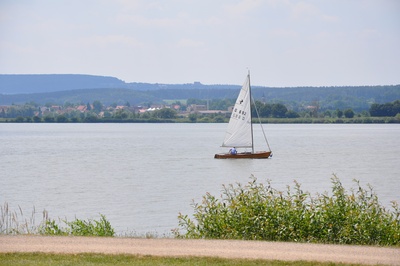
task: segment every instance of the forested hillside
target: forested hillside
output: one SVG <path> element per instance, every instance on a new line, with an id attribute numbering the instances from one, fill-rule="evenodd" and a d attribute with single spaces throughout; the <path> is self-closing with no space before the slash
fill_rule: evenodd
<path id="1" fill-rule="evenodd" d="M 77 103 L 99 101 L 106 105 L 115 103 L 122 104 L 129 102 L 136 105 L 153 103 L 160 104 L 167 100 L 175 100 L 198 99 L 204 100 L 221 99 L 235 99 L 240 89 L 240 85 L 206 85 L 196 82 L 189 84 L 164 84 L 128 83 L 113 77 L 108 77 L 84 75 L 0 75 L 0 105 L 23 104 L 30 102 L 40 104 L 53 103 L 51 104 Z M 387 86 L 328 87 L 303 87 L 281 88 L 262 87 L 258 86 L 253 87 L 253 96 L 256 100 L 267 103 L 282 103 L 294 110 L 308 106 L 312 106 L 322 109 L 339 109 L 352 108 L 356 111 L 366 110 L 374 103 L 382 104 L 400 99 L 400 85 L 389 85 Z"/>

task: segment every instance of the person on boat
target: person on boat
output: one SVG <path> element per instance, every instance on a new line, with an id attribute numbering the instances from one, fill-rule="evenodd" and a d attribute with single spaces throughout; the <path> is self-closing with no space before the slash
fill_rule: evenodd
<path id="1" fill-rule="evenodd" d="M 237 154 L 237 151 L 235 147 L 234 147 L 230 149 L 229 152 L 230 154 L 235 155 Z"/>

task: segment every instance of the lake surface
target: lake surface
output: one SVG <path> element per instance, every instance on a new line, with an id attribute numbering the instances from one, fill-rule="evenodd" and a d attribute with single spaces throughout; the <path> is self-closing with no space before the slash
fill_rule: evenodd
<path id="1" fill-rule="evenodd" d="M 273 187 L 283 191 L 296 180 L 302 184 L 302 188 L 312 194 L 330 192 L 332 175 L 336 174 L 347 189 L 356 187 L 352 179 L 358 179 L 364 188 L 368 183 L 374 188 L 383 204 L 389 207 L 392 200 L 400 201 L 400 158 L 400 125 L 396 124 L 314 124 L 273 124 L 264 126 L 274 157 L 266 160 L 213 160 L 214 153 L 225 152 L 227 148 L 220 148 L 228 124 L 5 124 L 0 125 L 0 204 L 8 203 L 16 211 L 20 205 L 27 218 L 34 208 L 40 213 L 45 208 L 52 219 L 98 219 L 100 213 L 105 215 L 119 234 L 130 233 L 142 234 L 151 233 L 160 235 L 169 234 L 171 229 L 178 227 L 177 213 L 193 215 L 192 201 L 199 202 L 206 191 L 219 197 L 223 184 L 246 183 L 251 175 L 255 175 L 259 181 L 271 180 Z M 256 150 L 263 150 L 261 128 L 255 127 Z"/>

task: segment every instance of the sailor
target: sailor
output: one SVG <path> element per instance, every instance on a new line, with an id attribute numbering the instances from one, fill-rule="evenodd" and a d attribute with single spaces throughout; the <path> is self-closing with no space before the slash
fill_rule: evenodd
<path id="1" fill-rule="evenodd" d="M 230 149 L 229 152 L 230 154 L 235 155 L 237 154 L 237 151 L 235 147 L 234 147 Z"/>

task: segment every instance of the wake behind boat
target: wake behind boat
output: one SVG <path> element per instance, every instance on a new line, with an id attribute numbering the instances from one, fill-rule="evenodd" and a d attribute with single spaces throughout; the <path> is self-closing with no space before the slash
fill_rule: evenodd
<path id="1" fill-rule="evenodd" d="M 254 151 L 253 131 L 253 127 L 251 111 L 251 103 L 252 99 L 251 95 L 250 76 L 250 72 L 248 74 L 237 99 L 230 118 L 224 141 L 223 142 L 222 147 L 229 147 L 231 148 L 230 152 L 226 153 L 215 154 L 214 158 L 219 159 L 238 159 L 242 158 L 265 159 L 270 157 L 272 153 L 267 140 L 260 120 L 259 120 L 268 150 L 266 151 Z M 251 148 L 251 152 L 237 152 L 235 148 Z M 258 113 L 256 109 L 257 117 Z"/>

